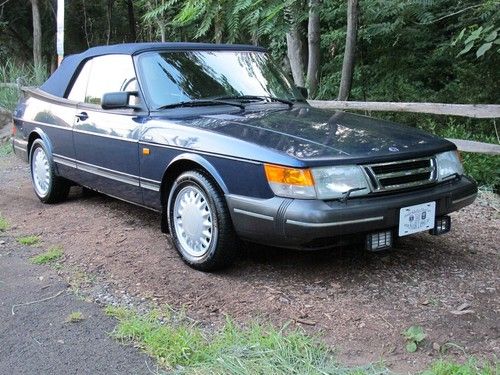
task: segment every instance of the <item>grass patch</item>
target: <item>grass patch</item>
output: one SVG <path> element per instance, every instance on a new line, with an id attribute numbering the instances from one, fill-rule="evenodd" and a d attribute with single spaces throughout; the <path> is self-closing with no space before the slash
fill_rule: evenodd
<path id="1" fill-rule="evenodd" d="M 56 246 L 51 248 L 47 251 L 31 258 L 31 262 L 34 264 L 40 265 L 50 263 L 55 261 L 61 258 L 63 254 L 63 251 L 61 247 Z"/>
<path id="2" fill-rule="evenodd" d="M 466 363 L 462 364 L 455 363 L 442 360 L 436 362 L 427 370 L 422 373 L 422 375 L 494 375 L 500 373 L 500 364 L 487 363 L 479 364 L 475 359 L 471 358 Z"/>
<path id="3" fill-rule="evenodd" d="M 9 155 L 13 153 L 12 144 L 8 141 L 2 144 L 0 142 L 0 157 L 4 157 Z"/>
<path id="4" fill-rule="evenodd" d="M 18 243 L 19 243 L 22 245 L 30 246 L 34 246 L 38 245 L 41 241 L 40 237 L 38 236 L 31 235 L 29 236 L 25 236 L 17 238 Z"/>
<path id="5" fill-rule="evenodd" d="M 70 313 L 66 319 L 66 322 L 72 323 L 76 323 L 81 321 L 85 319 L 84 318 L 83 314 L 79 311 L 75 311 L 75 312 Z"/>
<path id="6" fill-rule="evenodd" d="M 316 338 L 307 335 L 300 330 L 287 328 L 277 329 L 269 325 L 252 324 L 247 327 L 240 327 L 228 319 L 222 328 L 217 332 L 209 335 L 196 324 L 174 317 L 171 312 L 159 309 L 143 315 L 122 308 L 108 307 L 106 313 L 117 318 L 119 322 L 112 335 L 117 339 L 137 345 L 154 358 L 165 368 L 174 369 L 180 374 L 325 374 L 386 374 L 389 370 L 374 366 L 359 368 L 347 368 L 340 365 L 335 361 L 332 352 Z"/>
<path id="7" fill-rule="evenodd" d="M 9 225 L 9 223 L 0 213 L 0 232 L 4 232 L 8 229 Z"/>

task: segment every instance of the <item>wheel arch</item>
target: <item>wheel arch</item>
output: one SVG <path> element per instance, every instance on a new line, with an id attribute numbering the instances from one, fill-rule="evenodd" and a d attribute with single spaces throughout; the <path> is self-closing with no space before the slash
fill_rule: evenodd
<path id="1" fill-rule="evenodd" d="M 167 200 L 168 194 L 176 178 L 182 173 L 189 170 L 201 170 L 208 174 L 213 179 L 224 194 L 228 194 L 228 189 L 222 177 L 215 167 L 201 155 L 185 153 L 176 157 L 170 162 L 165 171 L 162 178 L 160 190 L 161 194 L 161 200 L 162 206 L 167 204 Z"/>
<path id="2" fill-rule="evenodd" d="M 181 173 L 191 170 L 200 170 L 207 174 L 211 178 L 212 178 L 223 194 L 228 194 L 228 189 L 222 177 L 215 167 L 206 159 L 202 156 L 197 154 L 184 153 L 174 158 L 166 168 L 162 178 L 160 189 L 160 196 L 162 211 L 161 229 L 163 233 L 168 233 L 167 216 L 167 207 L 169 194 L 175 180 Z"/>
<path id="3" fill-rule="evenodd" d="M 30 132 L 28 139 L 27 151 L 28 153 L 28 158 L 30 158 L 31 150 L 32 146 L 36 139 L 41 139 L 44 143 L 47 149 L 48 156 L 51 158 L 53 157 L 52 152 L 53 146 L 52 148 L 52 143 L 46 133 L 41 129 L 37 127 Z"/>

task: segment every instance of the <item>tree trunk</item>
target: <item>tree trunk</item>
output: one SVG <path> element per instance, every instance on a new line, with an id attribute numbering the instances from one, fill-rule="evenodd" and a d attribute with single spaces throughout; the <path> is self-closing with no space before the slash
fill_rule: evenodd
<path id="1" fill-rule="evenodd" d="M 347 17 L 347 25 L 346 42 L 343 62 L 342 73 L 339 91 L 338 100 L 347 100 L 349 96 L 351 88 L 354 68 L 357 33 L 358 13 L 358 0 L 348 0 Z"/>
<path id="2" fill-rule="evenodd" d="M 82 0 L 82 5 L 84 21 L 84 31 L 87 48 L 90 48 L 91 43 L 90 42 L 87 27 L 87 15 L 86 4 L 85 0 Z"/>
<path id="3" fill-rule="evenodd" d="M 314 98 L 317 92 L 319 80 L 320 58 L 320 23 L 319 10 L 320 0 L 310 0 L 309 7 L 308 36 L 308 57 L 307 80 L 307 86 L 310 98 Z"/>
<path id="4" fill-rule="evenodd" d="M 137 38 L 136 27 L 135 17 L 134 6 L 132 0 L 127 0 L 128 19 L 129 25 L 129 42 L 135 42 Z"/>
<path id="5" fill-rule="evenodd" d="M 290 31 L 286 34 L 287 46 L 287 54 L 290 64 L 292 74 L 294 82 L 297 86 L 305 86 L 304 75 L 305 77 L 305 65 L 304 61 L 305 59 L 303 51 L 304 51 L 304 45 L 301 34 L 299 24 L 294 24 L 296 25 L 292 25 Z"/>
<path id="6" fill-rule="evenodd" d="M 166 36 L 165 23 L 164 25 L 163 20 L 158 20 L 158 23 L 157 21 L 160 30 L 161 40 L 161 42 L 165 42 L 166 40 Z"/>
<path id="7" fill-rule="evenodd" d="M 112 16 L 113 6 L 114 0 L 108 0 L 107 13 L 107 39 L 106 44 L 109 45 L 111 40 L 112 28 Z"/>
<path id="8" fill-rule="evenodd" d="M 42 66 L 42 36 L 40 15 L 39 8 L 38 0 L 31 0 L 32 9 L 33 25 L 33 56 L 34 66 L 38 67 Z"/>

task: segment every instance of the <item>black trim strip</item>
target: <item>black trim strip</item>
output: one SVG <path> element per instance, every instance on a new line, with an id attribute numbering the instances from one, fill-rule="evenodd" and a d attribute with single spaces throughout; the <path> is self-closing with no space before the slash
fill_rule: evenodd
<path id="1" fill-rule="evenodd" d="M 54 162 L 70 167 L 103 177 L 128 184 L 137 187 L 141 187 L 149 190 L 158 191 L 160 190 L 161 182 L 154 180 L 142 178 L 139 176 L 134 175 L 107 168 L 84 162 L 71 158 L 57 154 L 53 154 Z"/>

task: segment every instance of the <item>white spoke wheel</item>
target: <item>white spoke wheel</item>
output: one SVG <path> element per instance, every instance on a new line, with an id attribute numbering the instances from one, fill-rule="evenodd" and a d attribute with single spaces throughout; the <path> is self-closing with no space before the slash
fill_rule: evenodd
<path id="1" fill-rule="evenodd" d="M 212 271 L 228 265 L 233 259 L 237 240 L 233 228 L 224 198 L 216 184 L 206 175 L 197 171 L 191 171 L 181 174 L 176 180 L 171 189 L 168 201 L 168 223 L 174 246 L 185 262 L 193 268 L 205 271 Z"/>
<path id="2" fill-rule="evenodd" d="M 208 250 L 212 239 L 216 242 L 217 236 L 217 232 L 212 217 L 212 212 L 210 206 L 204 193 L 201 189 L 193 185 L 188 185 L 181 190 L 176 196 L 174 204 L 174 208 L 173 219 L 176 233 L 184 251 L 186 251 L 191 257 L 198 258 L 204 256 Z"/>
<path id="3" fill-rule="evenodd" d="M 54 164 L 45 144 L 40 138 L 34 141 L 30 151 L 30 167 L 32 183 L 35 193 L 42 202 L 47 203 L 56 203 L 66 198 L 69 192 L 70 185 L 67 181 L 57 176 L 54 170 Z"/>
<path id="4" fill-rule="evenodd" d="M 48 193 L 52 178 L 51 174 L 50 167 L 47 155 L 45 151 L 42 147 L 36 147 L 33 152 L 32 157 L 32 172 L 34 188 L 38 196 L 45 197 Z"/>

